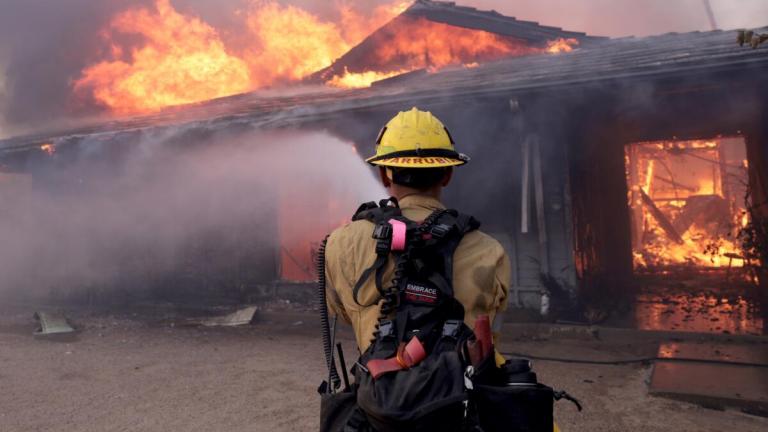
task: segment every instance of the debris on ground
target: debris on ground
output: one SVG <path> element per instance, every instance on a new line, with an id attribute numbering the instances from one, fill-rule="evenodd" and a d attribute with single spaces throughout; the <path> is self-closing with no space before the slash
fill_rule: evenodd
<path id="1" fill-rule="evenodd" d="M 55 313 L 38 311 L 34 313 L 34 318 L 38 321 L 39 325 L 38 329 L 34 333 L 35 336 L 48 336 L 52 335 L 73 333 L 75 330 L 69 323 L 64 315 Z"/>
<path id="2" fill-rule="evenodd" d="M 250 324 L 254 319 L 257 308 L 256 306 L 250 306 L 235 311 L 227 315 L 207 318 L 198 321 L 199 324 L 207 327 L 228 326 L 241 326 Z"/>
<path id="3" fill-rule="evenodd" d="M 737 345 L 684 342 L 662 343 L 653 370 L 649 386 L 649 394 L 691 402 L 707 407 L 721 409 L 732 407 L 753 412 L 768 412 L 768 346 L 761 344 L 747 345 L 743 344 Z"/>

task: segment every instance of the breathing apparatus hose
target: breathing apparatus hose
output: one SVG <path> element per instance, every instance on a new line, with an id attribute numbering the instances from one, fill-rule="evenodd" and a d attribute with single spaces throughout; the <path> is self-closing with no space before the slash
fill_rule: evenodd
<path id="1" fill-rule="evenodd" d="M 383 299 L 371 341 L 371 345 L 377 340 L 379 333 L 379 329 L 381 325 L 385 320 L 389 319 L 391 314 L 395 313 L 399 305 L 399 295 L 400 297 L 399 286 L 401 281 L 405 276 L 407 264 L 410 258 L 410 251 L 407 251 L 400 256 L 396 260 L 393 276 L 390 286 L 381 293 Z"/>
<path id="2" fill-rule="evenodd" d="M 409 242 L 404 252 L 396 258 L 392 281 L 387 289 L 383 290 L 381 293 L 383 300 L 373 334 L 371 345 L 375 342 L 379 334 L 379 329 L 383 321 L 389 319 L 392 314 L 397 311 L 400 301 L 400 287 L 402 280 L 406 277 L 407 267 L 411 257 L 413 242 Z M 446 211 L 444 210 L 436 210 L 427 217 L 420 225 L 417 231 L 416 237 L 419 238 L 431 228 Z"/>
<path id="3" fill-rule="evenodd" d="M 321 331 L 324 354 L 329 373 L 329 383 L 328 392 L 331 393 L 340 387 L 341 383 L 333 357 L 333 348 L 331 338 L 331 333 L 329 315 L 327 304 L 326 291 L 325 262 L 325 252 L 328 236 L 322 242 L 318 252 L 316 266 L 317 272 L 318 306 L 320 311 Z"/>

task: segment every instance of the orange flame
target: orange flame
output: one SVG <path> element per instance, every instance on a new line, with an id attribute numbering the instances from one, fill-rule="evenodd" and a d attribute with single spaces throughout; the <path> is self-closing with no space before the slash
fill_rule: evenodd
<path id="1" fill-rule="evenodd" d="M 371 17 L 369 18 L 364 17 L 348 4 L 342 3 L 339 7 L 341 18 L 340 26 L 345 40 L 352 45 L 356 45 L 362 41 L 375 30 L 403 12 L 410 6 L 413 0 L 395 0 L 393 3 L 381 5 L 375 8 Z"/>
<path id="2" fill-rule="evenodd" d="M 281 81 L 297 81 L 328 66 L 335 60 L 361 41 L 373 31 L 404 11 L 410 5 L 410 1 L 398 0 L 391 4 L 382 5 L 377 7 L 370 18 L 364 17 L 347 3 L 336 3 L 341 17 L 339 24 L 331 22 L 322 21 L 317 17 L 295 6 L 282 6 L 272 0 L 253 3 L 247 14 L 246 21 L 254 45 L 246 49 L 243 58 L 250 64 L 255 89 Z M 337 87 L 364 87 L 372 82 L 395 74 L 396 73 L 376 72 L 332 80 L 329 85 Z"/>
<path id="3" fill-rule="evenodd" d="M 347 70 L 340 76 L 333 76 L 327 84 L 337 87 L 365 87 L 375 81 L 403 73 L 421 69 L 434 72 L 451 65 L 462 65 L 467 68 L 477 67 L 480 63 L 504 58 L 532 54 L 571 52 L 579 42 L 575 39 L 559 39 L 551 41 L 544 48 L 533 46 L 522 40 L 480 30 L 470 29 L 432 21 L 422 17 L 416 18 L 400 16 L 373 36 L 378 49 L 365 55 L 361 62 L 367 66 L 365 70 Z"/>
<path id="4" fill-rule="evenodd" d="M 164 107 L 197 102 L 240 93 L 286 81 L 295 81 L 327 66 L 371 32 L 407 8 L 410 2 L 400 0 L 376 8 L 370 18 L 363 17 L 347 3 L 339 3 L 342 24 L 324 21 L 296 6 L 282 6 L 274 0 L 252 0 L 244 14 L 247 43 L 242 47 L 227 47 L 216 30 L 198 18 L 182 15 L 174 9 L 169 0 L 155 0 L 155 7 L 130 9 L 115 16 L 104 33 L 110 46 L 111 58 L 86 67 L 74 84 L 75 93 L 88 96 L 117 113 L 139 113 L 156 111 Z M 142 38 L 142 46 L 127 50 L 120 41 L 121 35 L 136 35 Z"/>
<path id="5" fill-rule="evenodd" d="M 743 267 L 745 262 L 741 255 L 741 246 L 736 242 L 725 238 L 715 239 L 709 231 L 693 226 L 683 236 L 683 243 L 667 242 L 658 241 L 646 246 L 644 252 L 634 251 L 634 257 L 635 265 L 644 266 L 652 265 L 689 264 L 701 267 L 712 267 L 716 268 L 725 266 L 738 267 Z M 653 259 L 649 263 L 648 258 Z"/>
<path id="6" fill-rule="evenodd" d="M 96 101 L 120 113 L 146 112 L 169 106 L 196 102 L 243 92 L 251 88 L 249 69 L 246 62 L 228 53 L 217 32 L 198 18 L 181 15 L 172 6 L 169 0 L 156 0 L 154 9 L 140 8 L 118 14 L 111 22 L 107 34 L 112 35 L 124 34 L 141 36 L 145 42 L 143 46 L 133 49 L 126 56 L 121 45 L 114 41 L 110 42 L 115 59 L 100 62 L 86 68 L 73 86 L 77 92 L 91 93 Z"/>
<path id="7" fill-rule="evenodd" d="M 40 146 L 40 150 L 41 150 L 51 156 L 55 153 L 56 150 L 54 145 L 51 143 L 45 143 Z"/>
<path id="8" fill-rule="evenodd" d="M 350 47 L 335 24 L 322 21 L 305 11 L 294 6 L 283 6 L 271 1 L 264 3 L 254 4 L 249 11 L 246 20 L 249 31 L 254 40 L 254 46 L 247 48 L 243 54 L 250 67 L 253 75 L 253 87 L 260 87 L 271 84 L 279 80 L 297 80 L 328 65 Z"/>
<path id="9" fill-rule="evenodd" d="M 431 21 L 423 17 L 417 18 L 401 16 L 383 28 L 376 34 L 371 36 L 372 42 L 377 46 L 377 50 L 364 54 L 363 58 L 358 60 L 365 65 L 365 70 L 345 71 L 344 75 L 331 77 L 329 84 L 335 86 L 345 86 L 348 82 L 353 87 L 365 86 L 376 80 L 419 69 L 434 71 L 449 65 L 470 65 L 514 55 L 522 55 L 537 52 L 536 48 L 530 46 L 524 41 L 484 31 L 469 29 Z"/>
<path id="10" fill-rule="evenodd" d="M 723 196 L 721 166 L 718 159 L 719 147 L 723 144 L 718 140 L 693 140 L 637 143 L 631 145 L 636 148 L 634 161 L 627 157 L 628 179 L 633 179 L 630 170 L 635 169 L 636 184 L 630 184 L 630 192 L 636 193 L 642 190 L 653 202 L 654 210 L 641 199 L 630 201 L 633 214 L 639 220 L 642 242 L 633 252 L 635 266 L 644 268 L 682 264 L 700 267 L 743 267 L 745 263 L 742 247 L 734 235 L 740 226 L 748 222 L 748 215 L 739 202 Z M 697 199 L 708 199 L 709 207 L 698 208 L 688 203 L 695 203 Z M 680 237 L 679 242 L 669 237 L 670 224 Z M 666 227 L 659 218 L 666 219 Z"/>
<path id="11" fill-rule="evenodd" d="M 404 18 L 387 32 L 391 39 L 383 42 L 380 49 L 374 53 L 375 59 L 368 67 L 401 62 L 410 69 L 426 68 L 428 67 L 441 68 L 449 65 L 494 60 L 513 55 L 521 55 L 536 52 L 533 48 L 523 41 L 484 31 L 469 29 L 431 21 L 424 18 Z"/>
<path id="12" fill-rule="evenodd" d="M 276 0 L 251 0 L 245 10 L 238 13 L 244 24 L 242 35 L 228 37 L 226 43 L 215 29 L 197 17 L 184 15 L 175 10 L 169 0 L 155 0 L 154 6 L 130 9 L 115 16 L 104 33 L 110 49 L 110 58 L 86 67 L 74 84 L 74 91 L 120 114 L 153 112 L 169 106 L 193 103 L 299 80 L 325 68 L 368 36 L 377 48 L 360 59 L 364 69 L 345 70 L 343 74 L 326 78 L 328 86 L 351 88 L 369 86 L 372 82 L 421 68 L 433 72 L 449 65 L 461 65 L 472 68 L 483 62 L 510 56 L 571 51 L 578 41 L 574 39 L 557 39 L 542 47 L 531 46 L 525 41 L 484 31 L 458 27 L 401 14 L 412 1 L 398 0 L 378 7 L 367 17 L 363 16 L 346 0 L 336 0 L 340 22 L 326 21 L 296 6 L 279 4 Z M 126 35 L 139 38 L 139 47 L 127 47 L 124 39 Z M 381 27 L 381 31 L 371 35 L 373 31 Z"/>
<path id="13" fill-rule="evenodd" d="M 554 54 L 565 52 L 569 52 L 573 51 L 575 47 L 579 44 L 578 40 L 574 38 L 560 38 L 548 42 L 546 50 L 547 53 Z"/>
<path id="14" fill-rule="evenodd" d="M 374 82 L 409 72 L 409 69 L 404 69 L 390 72 L 367 71 L 359 73 L 351 73 L 345 70 L 344 74 L 340 76 L 337 75 L 332 77 L 326 84 L 332 87 L 343 88 L 360 88 L 369 87 Z"/>

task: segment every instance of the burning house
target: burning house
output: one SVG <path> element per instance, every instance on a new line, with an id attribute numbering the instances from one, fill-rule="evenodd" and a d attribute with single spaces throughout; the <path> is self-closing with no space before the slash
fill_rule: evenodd
<path id="1" fill-rule="evenodd" d="M 350 144 L 361 154 L 371 153 L 377 130 L 396 111 L 416 106 L 433 112 L 446 122 L 461 150 L 473 156 L 473 162 L 456 174 L 461 178 L 447 191 L 446 202 L 476 216 L 509 252 L 513 265 L 512 304 L 541 310 L 543 295 L 550 299 L 554 309 L 580 305 L 590 320 L 600 320 L 605 311 L 622 307 L 622 299 L 637 299 L 634 285 L 653 285 L 671 279 L 711 282 L 760 278 L 760 262 L 748 258 L 735 234 L 754 217 L 766 217 L 768 194 L 768 84 L 762 78 L 768 71 L 767 48 L 739 47 L 735 32 L 715 31 L 616 39 L 598 38 L 447 3 L 420 0 L 328 66 L 305 79 L 330 86 L 294 93 L 252 93 L 66 131 L 13 138 L 0 142 L 0 165 L 6 171 L 47 178 L 47 172 L 95 157 L 119 160 L 132 145 L 156 136 L 180 150 L 184 141 L 254 130 L 325 131 Z M 278 244 L 289 234 L 266 236 L 264 249 L 275 252 L 260 269 L 260 281 L 311 279 L 312 242 L 320 241 L 322 229 L 302 233 L 300 224 L 289 227 L 298 244 Z M 329 228 L 355 209 L 328 205 Z M 300 212 L 301 201 L 290 201 L 274 215 Z M 727 328 L 736 331 L 763 331 L 755 321 L 746 328 Z M 447 47 L 429 47 L 423 42 L 439 40 Z M 407 50 L 399 46 L 405 36 L 411 36 Z M 744 199 L 749 190 L 753 207 L 747 208 Z M 314 208 L 331 198 L 320 194 Z M 646 321 L 648 329 L 665 325 Z M 279 231 L 279 223 L 268 229 Z"/>

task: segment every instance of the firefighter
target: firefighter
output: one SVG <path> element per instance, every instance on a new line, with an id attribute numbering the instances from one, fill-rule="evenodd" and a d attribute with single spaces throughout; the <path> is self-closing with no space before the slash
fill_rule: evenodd
<path id="1" fill-rule="evenodd" d="M 399 113 L 387 123 L 380 133 L 376 144 L 376 154 L 365 161 L 377 167 L 382 184 L 399 203 L 403 216 L 414 221 L 422 221 L 434 211 L 445 208 L 441 200 L 441 191 L 452 181 L 453 167 L 466 164 L 469 160 L 467 156 L 456 151 L 453 140 L 445 126 L 429 112 L 413 109 Z M 352 326 L 361 353 L 368 348 L 380 314 L 381 300 L 373 277 L 367 278 L 354 297 L 353 290 L 362 273 L 376 261 L 376 240 L 372 238 L 373 224 L 366 220 L 357 220 L 338 229 L 329 236 L 326 251 L 327 303 L 333 312 Z M 464 322 L 471 328 L 479 315 L 489 315 L 493 330 L 497 334 L 501 321 L 500 314 L 506 309 L 511 269 L 508 258 L 500 243 L 485 233 L 474 230 L 462 238 L 453 256 L 453 277 L 454 295 L 464 308 Z M 383 285 L 387 285 L 392 278 L 394 265 L 390 259 L 383 268 Z M 497 363 L 503 363 L 503 359 L 497 354 Z"/>

